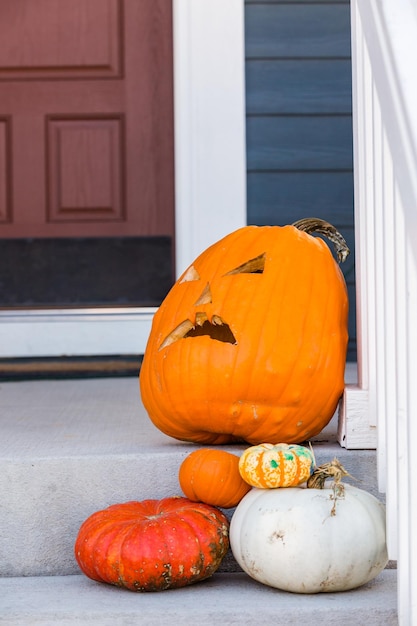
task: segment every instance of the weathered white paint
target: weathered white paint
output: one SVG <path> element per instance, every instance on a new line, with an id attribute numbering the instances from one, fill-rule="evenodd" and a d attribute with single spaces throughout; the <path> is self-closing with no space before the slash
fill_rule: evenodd
<path id="1" fill-rule="evenodd" d="M 176 265 L 178 274 L 206 247 L 224 235 L 246 223 L 245 117 L 244 70 L 244 0 L 173 0 L 174 24 L 175 170 L 176 196 Z M 0 357 L 143 353 L 154 309 L 108 309 L 9 311 L 0 315 Z"/>
<path id="2" fill-rule="evenodd" d="M 368 415 L 364 411 L 364 407 L 369 407 L 369 393 L 368 389 L 361 388 L 356 385 L 346 385 L 345 392 L 340 405 L 337 436 L 339 443 L 344 447 L 351 449 L 375 449 L 377 446 L 377 431 L 376 426 L 369 425 Z"/>
<path id="3" fill-rule="evenodd" d="M 388 539 L 390 558 L 398 560 L 398 605 L 399 623 L 405 625 L 417 623 L 417 493 L 417 459 L 412 447 L 417 435 L 417 96 L 414 61 L 417 50 L 417 9 L 412 0 L 352 0 L 353 83 L 355 166 L 355 215 L 357 260 L 359 380 L 358 385 L 347 387 L 341 413 L 340 431 L 344 446 L 354 442 L 354 423 L 363 420 L 363 447 L 374 438 L 373 430 L 377 427 L 379 488 L 386 493 Z"/>

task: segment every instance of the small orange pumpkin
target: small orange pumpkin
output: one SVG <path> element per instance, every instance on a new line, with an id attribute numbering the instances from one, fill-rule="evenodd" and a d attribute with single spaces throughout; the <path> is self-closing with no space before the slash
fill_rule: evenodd
<path id="1" fill-rule="evenodd" d="M 266 443 L 251 447 L 245 450 L 239 460 L 239 472 L 244 481 L 253 487 L 262 488 L 296 487 L 308 480 L 315 469 L 315 460 L 313 452 L 307 447 L 294 444 L 270 444 Z"/>
<path id="2" fill-rule="evenodd" d="M 334 240 L 339 259 L 343 261 L 349 252 L 344 240 L 330 224 L 314 218 L 289 226 L 246 226 L 230 234 L 203 252 L 177 281 L 155 314 L 140 373 L 140 386 L 143 403 L 153 423 L 166 434 L 178 439 L 206 444 L 223 444 L 240 440 L 255 444 L 267 441 L 298 443 L 317 435 L 331 419 L 344 388 L 344 374 L 348 335 L 347 327 L 348 299 L 344 278 L 325 241 L 308 233 L 313 232 L 325 233 Z"/>
<path id="3" fill-rule="evenodd" d="M 223 450 L 202 448 L 191 452 L 181 464 L 179 472 L 179 480 L 181 488 L 186 497 L 193 501 L 199 501 L 211 505 L 224 508 L 231 508 L 236 506 L 251 487 L 244 481 L 239 472 L 239 456 Z"/>

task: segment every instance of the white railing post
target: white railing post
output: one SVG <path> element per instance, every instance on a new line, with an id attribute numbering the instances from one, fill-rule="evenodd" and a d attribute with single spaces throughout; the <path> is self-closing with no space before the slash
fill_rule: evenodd
<path id="1" fill-rule="evenodd" d="M 355 205 L 359 341 L 358 345 L 359 385 L 347 387 L 341 412 L 339 432 L 340 442 L 347 447 L 366 447 L 363 442 L 370 441 L 373 432 L 377 444 L 379 489 L 386 492 L 389 558 L 398 560 L 398 616 L 401 625 L 417 624 L 417 456 L 412 452 L 417 433 L 417 87 L 415 79 L 414 60 L 417 47 L 417 12 L 412 0 L 351 0 L 352 14 L 352 33 Z"/>
<path id="2" fill-rule="evenodd" d="M 355 247 L 357 318 L 357 342 L 358 384 L 346 386 L 339 414 L 338 438 L 340 445 L 350 449 L 375 449 L 377 444 L 376 413 L 374 405 L 375 399 L 369 390 L 375 388 L 376 364 L 376 339 L 374 331 L 374 325 L 376 307 L 374 285 L 375 287 L 374 198 L 375 191 L 374 180 L 373 85 L 369 58 L 362 31 L 362 25 L 356 2 L 352 0 L 351 6 L 353 122 L 354 173 Z"/>

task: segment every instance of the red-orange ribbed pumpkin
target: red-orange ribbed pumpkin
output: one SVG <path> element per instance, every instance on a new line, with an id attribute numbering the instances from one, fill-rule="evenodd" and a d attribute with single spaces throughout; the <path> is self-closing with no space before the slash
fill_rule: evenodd
<path id="1" fill-rule="evenodd" d="M 324 233 L 334 240 L 339 259 L 344 260 L 348 253 L 344 240 L 330 224 L 314 217 L 289 226 L 247 226 L 230 234 L 203 252 L 176 282 L 155 315 L 140 372 L 140 386 L 143 403 L 152 421 L 161 431 L 177 439 L 210 444 L 222 444 L 242 440 L 251 443 L 275 442 L 296 443 L 312 438 L 330 421 L 344 388 L 344 373 L 348 336 L 347 326 L 348 300 L 344 278 L 327 244 L 309 232 Z"/>
<path id="2" fill-rule="evenodd" d="M 229 547 L 228 529 L 230 523 L 221 511 L 207 504 L 192 502 L 186 498 L 173 497 L 160 500 L 135 501 L 114 505 L 91 515 L 81 526 L 75 544 L 75 557 L 83 573 L 91 579 L 123 587 L 133 591 L 157 591 L 185 586 L 210 577 L 218 568 Z"/>

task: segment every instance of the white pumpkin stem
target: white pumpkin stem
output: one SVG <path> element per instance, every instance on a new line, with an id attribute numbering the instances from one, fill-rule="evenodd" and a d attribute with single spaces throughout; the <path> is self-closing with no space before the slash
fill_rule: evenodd
<path id="1" fill-rule="evenodd" d="M 343 477 L 350 475 L 336 457 L 333 461 L 324 464 L 316 468 L 308 480 L 307 485 L 308 488 L 313 488 L 324 489 L 325 481 L 329 478 L 333 478 L 336 484 L 340 484 Z"/>
<path id="2" fill-rule="evenodd" d="M 319 218 L 304 218 L 293 223 L 292 225 L 299 230 L 310 234 L 315 232 L 323 235 L 329 239 L 333 243 L 339 264 L 345 261 L 350 253 L 350 251 L 344 238 L 341 234 L 333 225 L 326 221 Z"/>
<path id="3" fill-rule="evenodd" d="M 332 488 L 333 490 L 333 497 L 334 503 L 331 512 L 332 516 L 336 515 L 336 503 L 338 499 L 343 498 L 344 494 L 344 486 L 342 482 L 343 477 L 348 476 L 353 478 L 336 457 L 332 461 L 317 467 L 313 473 L 307 481 L 307 488 L 323 489 L 327 479 L 332 478 L 333 482 Z"/>

